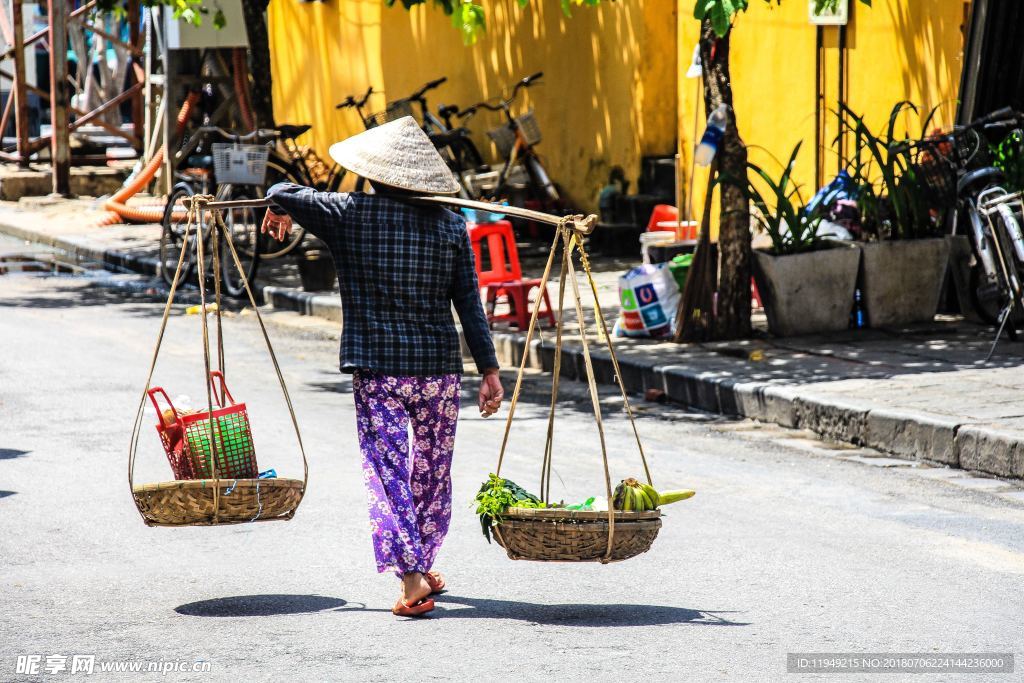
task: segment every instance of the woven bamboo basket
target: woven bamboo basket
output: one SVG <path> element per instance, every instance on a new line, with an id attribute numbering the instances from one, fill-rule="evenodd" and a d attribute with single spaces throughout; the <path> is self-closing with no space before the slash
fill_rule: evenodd
<path id="1" fill-rule="evenodd" d="M 550 562 L 612 562 L 625 560 L 649 551 L 662 526 L 661 513 L 657 510 L 635 512 L 570 510 L 555 508 L 513 508 L 504 511 L 500 523 L 492 527 L 492 534 L 511 559 Z M 598 291 L 581 237 L 563 222 L 556 232 L 540 282 L 549 282 L 558 247 L 562 243 L 562 262 L 559 280 L 557 323 L 548 428 L 544 449 L 539 497 L 542 502 L 551 500 L 552 459 L 556 450 L 553 441 L 561 370 L 566 282 L 570 285 L 580 333 L 579 338 L 596 427 L 600 440 L 606 492 L 609 504 L 613 503 L 613 487 L 601 407 L 589 345 L 583 308 L 573 257 L 576 251 L 592 292 L 596 324 L 606 345 L 617 379 L 622 377 L 609 330 L 599 303 Z M 521 390 L 528 354 L 523 354 L 507 418 L 495 474 L 499 478 Z M 625 387 L 619 379 L 623 405 L 632 428 L 646 481 L 653 486 L 652 478 Z M 529 347 L 535 331 L 540 306 L 534 306 L 524 343 Z"/>
<path id="2" fill-rule="evenodd" d="M 200 526 L 245 523 L 257 521 L 286 520 L 292 517 L 302 498 L 304 485 L 300 479 L 275 479 L 203 480 L 185 480 L 138 485 L 133 487 L 133 494 L 138 508 L 147 526 Z M 219 483 L 218 503 L 215 507 L 214 495 Z"/>
<path id="3" fill-rule="evenodd" d="M 211 209 L 212 195 L 195 195 L 190 199 L 181 249 L 153 353 L 145 386 L 136 414 L 129 449 L 128 484 L 139 513 L 147 526 L 209 526 L 292 519 L 301 501 L 308 481 L 308 465 L 297 421 L 287 387 L 258 306 L 220 211 Z M 275 478 L 238 478 L 253 475 L 257 470 L 248 415 L 244 403 L 236 404 L 225 384 L 220 268 L 213 267 L 214 283 L 212 309 L 215 313 L 216 371 L 212 368 L 204 251 L 205 239 L 189 240 L 193 229 L 207 210 L 212 211 L 210 219 L 213 264 L 220 263 L 219 248 L 226 248 L 241 278 L 261 331 L 290 416 L 303 466 L 303 479 Z M 152 386 L 153 377 L 183 267 L 185 254 L 193 243 L 196 250 L 201 307 L 201 323 L 207 406 L 202 415 L 179 415 L 163 390 Z M 151 399 L 158 416 L 163 414 L 153 392 L 162 394 L 184 433 L 190 467 L 187 473 L 174 469 L 175 476 L 193 476 L 200 474 L 208 478 L 178 480 L 136 485 L 134 481 L 135 462 L 147 399 Z M 173 469 L 176 461 L 162 416 L 157 427 Z M 213 381 L 220 378 L 219 392 Z"/>
<path id="4" fill-rule="evenodd" d="M 607 556 L 609 536 L 608 512 L 546 509 L 509 508 L 503 516 L 502 521 L 492 529 L 493 536 L 506 551 L 510 559 L 555 562 L 597 561 L 604 563 L 629 559 L 649 550 L 662 526 L 661 511 L 627 512 L 616 512 L 611 554 Z"/>

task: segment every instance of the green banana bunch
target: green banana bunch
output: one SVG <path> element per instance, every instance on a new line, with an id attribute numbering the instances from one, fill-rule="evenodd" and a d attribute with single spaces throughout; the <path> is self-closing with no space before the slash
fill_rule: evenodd
<path id="1" fill-rule="evenodd" d="M 628 478 L 621 481 L 615 490 L 613 498 L 613 509 L 624 511 L 636 511 L 655 510 L 660 506 L 687 499 L 696 494 L 694 490 L 679 490 L 660 493 L 649 484 L 644 484 L 633 478 Z"/>
<path id="2" fill-rule="evenodd" d="M 657 501 L 651 498 L 640 482 L 633 478 L 629 478 L 621 481 L 615 490 L 613 500 L 613 509 L 627 511 L 637 511 L 654 510 L 657 506 Z"/>

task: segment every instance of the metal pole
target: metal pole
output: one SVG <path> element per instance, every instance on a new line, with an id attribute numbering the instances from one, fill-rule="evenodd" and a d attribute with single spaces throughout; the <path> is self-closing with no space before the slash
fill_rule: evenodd
<path id="1" fill-rule="evenodd" d="M 131 98 L 131 116 L 134 134 L 140 141 L 140 154 L 145 146 L 143 103 L 142 91 L 137 91 Z M 139 49 L 140 29 L 140 10 L 138 0 L 130 0 L 128 7 L 129 37 L 129 43 L 133 49 Z M 130 69 L 137 82 L 146 78 L 143 68 L 139 63 L 139 55 L 130 52 L 128 56 L 131 65 Z"/>
<path id="2" fill-rule="evenodd" d="M 164 113 L 162 122 L 164 147 L 164 160 L 161 184 L 164 192 L 169 194 L 174 184 L 174 177 L 173 173 L 177 146 L 175 123 L 176 81 L 172 53 L 168 46 L 166 30 L 169 12 L 167 7 L 151 8 L 159 13 L 154 17 L 157 34 L 164 38 L 160 41 L 163 72 L 162 100 L 166 103 L 161 105 Z"/>
<path id="3" fill-rule="evenodd" d="M 15 67 L 13 88 L 15 100 L 15 116 L 18 162 L 22 167 L 27 167 L 29 160 L 29 137 L 28 126 L 29 122 L 25 68 L 25 53 L 24 26 L 22 0 L 12 0 L 13 47 Z"/>
<path id="4" fill-rule="evenodd" d="M 68 0 L 49 0 L 50 60 L 50 71 L 52 144 L 51 149 L 53 193 L 66 196 L 70 194 L 70 160 L 67 77 L 68 73 L 67 50 L 67 30 Z"/>
<path id="5" fill-rule="evenodd" d="M 153 39 L 152 12 L 144 8 L 144 72 L 145 76 L 144 99 L 144 121 L 142 138 L 143 142 L 143 164 L 148 164 L 151 157 L 151 142 L 153 134 L 153 86 L 152 82 L 153 50 Z"/>

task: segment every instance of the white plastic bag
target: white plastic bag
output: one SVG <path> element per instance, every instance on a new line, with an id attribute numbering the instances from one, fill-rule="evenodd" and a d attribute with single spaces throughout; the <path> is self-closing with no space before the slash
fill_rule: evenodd
<path id="1" fill-rule="evenodd" d="M 666 263 L 652 265 L 645 264 L 631 270 L 619 278 L 620 314 L 614 329 L 616 336 L 635 337 L 664 337 L 673 334 L 675 326 L 674 321 L 680 298 L 680 293 L 675 279 Z"/>

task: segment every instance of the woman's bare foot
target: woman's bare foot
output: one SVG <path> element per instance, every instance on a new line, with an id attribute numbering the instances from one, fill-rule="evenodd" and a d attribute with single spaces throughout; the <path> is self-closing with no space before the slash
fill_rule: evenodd
<path id="1" fill-rule="evenodd" d="M 432 591 L 430 586 L 421 572 L 411 572 L 405 574 L 402 581 L 403 585 L 403 598 L 408 605 L 414 605 L 418 602 L 430 596 Z"/>

